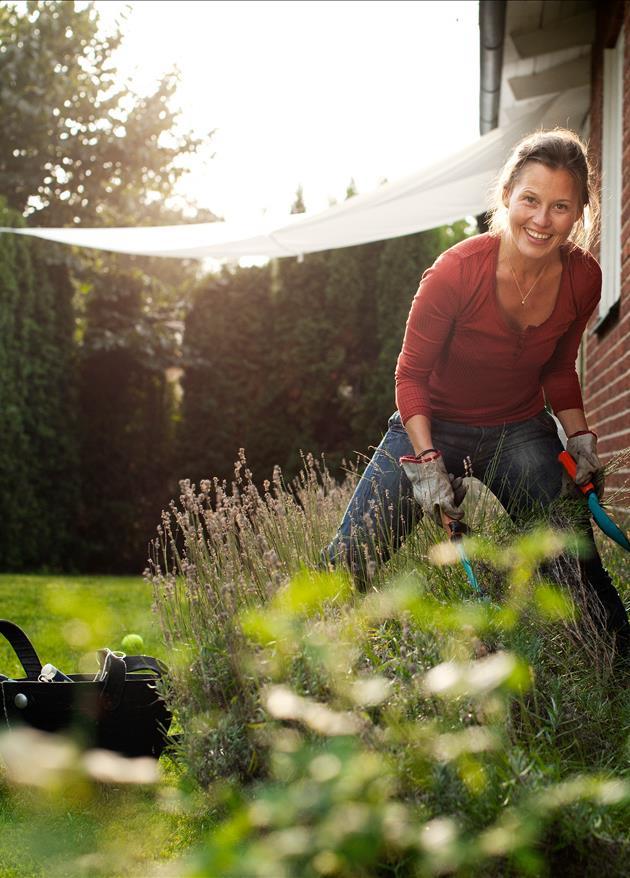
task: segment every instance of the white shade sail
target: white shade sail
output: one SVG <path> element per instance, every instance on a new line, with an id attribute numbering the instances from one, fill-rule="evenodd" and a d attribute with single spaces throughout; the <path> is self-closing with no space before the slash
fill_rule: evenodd
<path id="1" fill-rule="evenodd" d="M 589 104 L 589 87 L 583 86 L 541 100 L 524 102 L 515 109 L 515 115 L 508 125 L 493 130 L 472 144 L 424 170 L 396 181 L 385 183 L 373 192 L 359 195 L 318 213 L 287 216 L 278 224 L 263 220 L 249 226 L 222 222 L 155 227 L 101 228 L 0 228 L 1 232 L 23 234 L 72 245 L 138 255 L 202 259 L 210 257 L 216 259 L 261 256 L 275 257 L 292 256 L 383 240 L 426 230 L 482 213 L 486 209 L 488 190 L 514 144 L 524 135 L 540 127 L 562 126 L 581 130 Z"/>

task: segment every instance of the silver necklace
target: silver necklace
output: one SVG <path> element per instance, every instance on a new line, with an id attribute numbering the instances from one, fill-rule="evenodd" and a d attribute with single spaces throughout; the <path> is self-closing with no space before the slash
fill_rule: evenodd
<path id="1" fill-rule="evenodd" d="M 509 268 L 521 299 L 521 305 L 525 307 L 526 301 L 533 291 L 536 285 L 540 279 L 546 268 L 546 264 L 544 264 L 526 294 L 524 295 L 513 268 L 508 256 L 507 257 Z"/>

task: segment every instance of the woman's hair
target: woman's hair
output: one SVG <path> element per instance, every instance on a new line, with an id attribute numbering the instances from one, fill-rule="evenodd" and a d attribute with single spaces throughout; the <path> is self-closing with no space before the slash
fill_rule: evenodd
<path id="1" fill-rule="evenodd" d="M 492 234 L 500 234 L 507 226 L 507 209 L 504 203 L 505 192 L 510 193 L 527 161 L 536 161 L 553 170 L 566 170 L 572 175 L 577 184 L 583 214 L 573 227 L 569 240 L 585 248 L 591 247 L 597 237 L 599 209 L 593 170 L 587 155 L 587 147 L 575 133 L 567 129 L 556 128 L 552 130 L 540 130 L 528 135 L 517 143 L 502 169 L 491 193 L 489 212 L 489 229 Z M 588 219 L 585 223 L 584 210 L 588 210 Z"/>

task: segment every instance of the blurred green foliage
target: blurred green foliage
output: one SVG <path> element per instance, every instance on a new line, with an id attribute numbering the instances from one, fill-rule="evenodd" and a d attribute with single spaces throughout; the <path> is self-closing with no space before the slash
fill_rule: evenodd
<path id="1" fill-rule="evenodd" d="M 0 576 L 5 613 L 23 625 L 44 657 L 65 669 L 95 667 L 93 649 L 104 644 L 119 648 L 124 634 L 135 633 L 171 666 L 168 695 L 184 734 L 173 761 L 165 755 L 158 783 L 147 770 L 78 751 L 71 742 L 0 737 L 0 861 L 8 878 L 145 875 L 211 878 L 334 876 L 504 876 L 625 875 L 629 848 L 630 788 L 627 761 L 630 698 L 607 642 L 585 623 L 573 581 L 551 584 L 538 568 L 572 551 L 572 537 L 541 529 L 515 539 L 509 529 L 467 541 L 466 548 L 484 585 L 492 585 L 492 599 L 481 601 L 472 595 L 458 559 L 433 525 L 420 526 L 391 564 L 375 575 L 372 591 L 357 593 L 348 574 L 311 570 L 322 530 L 333 526 L 353 486 L 338 487 L 310 460 L 310 470 L 289 490 L 279 479 L 267 494 L 258 494 L 243 464 L 235 490 L 217 501 L 216 485 L 182 486 L 182 501 L 162 520 L 162 541 L 154 546 L 153 587 L 161 632 L 150 609 L 150 585 L 137 579 Z M 10 649 L 0 649 L 1 669 L 12 672 Z"/>
<path id="2" fill-rule="evenodd" d="M 166 873 L 180 878 L 184 867 L 168 872 L 169 861 L 181 857 L 193 844 L 198 843 L 213 818 L 213 802 L 206 795 L 182 790 L 178 768 L 163 756 L 159 783 L 127 783 L 122 775 L 105 783 L 81 770 L 78 754 L 69 750 L 68 755 L 74 759 L 73 771 L 43 765 L 49 776 L 37 786 L 17 785 L 0 773 L 0 874 L 5 878 L 120 878 L 133 875 L 139 878 Z M 29 751 L 23 755 L 36 765 L 54 752 L 48 740 L 28 741 Z M 53 742 L 58 753 L 68 746 L 61 738 Z M 0 748 L 5 749 L 8 742 L 4 734 L 0 739 Z M 127 767 L 123 762 L 117 767 L 124 772 Z"/>
<path id="3" fill-rule="evenodd" d="M 56 740 L 57 753 L 69 752 L 65 768 L 45 749 L 46 735 L 40 749 L 38 740 L 25 742 L 26 751 L 17 761 L 36 767 L 37 787 L 8 781 L 3 760 L 0 756 L 0 875 L 4 878 L 74 878 L 136 875 L 144 878 L 164 861 L 180 855 L 199 838 L 215 812 L 213 800 L 182 782 L 182 769 L 165 755 L 161 761 L 160 784 L 104 783 L 81 774 L 79 766 L 80 755 L 69 741 Z M 106 645 L 120 650 L 125 634 L 134 633 L 142 636 L 146 653 L 166 659 L 167 653 L 151 607 L 151 588 L 140 578 L 0 575 L 1 615 L 18 623 L 30 637 L 41 658 L 70 673 L 97 671 L 96 649 Z M 0 638 L 0 673 L 22 677 L 23 673 L 12 648 Z M 6 731 L 0 733 L 0 748 L 4 753 Z M 130 774 L 123 763 L 123 774 Z"/>
<path id="4" fill-rule="evenodd" d="M 289 486 L 277 479 L 266 494 L 259 493 L 243 465 L 231 495 L 208 483 L 182 486 L 180 504 L 172 506 L 153 551 L 152 580 L 173 667 L 169 697 L 183 724 L 180 758 L 189 772 L 221 802 L 218 819 L 185 875 L 209 876 L 412 876 L 481 874 L 485 876 L 595 874 L 605 862 L 605 875 L 624 876 L 629 851 L 630 781 L 627 765 L 630 696 L 609 641 L 591 624 L 571 561 L 577 543 L 570 530 L 551 530 L 542 523 L 519 536 L 505 513 L 480 498 L 467 500 L 466 517 L 484 537 L 466 539 L 466 550 L 488 595 L 484 601 L 472 594 L 456 553 L 433 522 L 421 523 L 389 565 L 375 572 L 369 592 L 358 593 L 347 573 L 317 571 L 317 542 L 308 536 L 341 515 L 354 480 L 339 491 L 311 461 L 299 481 L 299 507 Z M 563 577 L 552 582 L 542 574 L 562 561 Z"/>

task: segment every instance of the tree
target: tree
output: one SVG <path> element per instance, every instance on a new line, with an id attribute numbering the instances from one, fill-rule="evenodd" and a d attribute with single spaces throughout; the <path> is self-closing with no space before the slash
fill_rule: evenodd
<path id="1" fill-rule="evenodd" d="M 170 107 L 177 85 L 177 73 L 167 74 L 149 98 L 131 94 L 128 85 L 118 84 L 112 56 L 122 40 L 120 24 L 110 36 L 98 36 L 98 14 L 92 2 L 79 11 L 74 2 L 29 1 L 23 15 L 13 3 L 0 7 L 0 173 L 3 192 L 10 206 L 29 215 L 33 225 L 107 224 L 113 221 L 137 223 L 139 203 L 145 208 L 171 195 L 174 184 L 185 170 L 174 160 L 198 151 L 203 141 L 188 133 L 176 133 L 178 113 Z"/>
<path id="2" fill-rule="evenodd" d="M 460 222 L 452 225 L 392 239 L 384 242 L 376 275 L 375 302 L 375 313 L 378 355 L 371 370 L 366 390 L 366 396 L 369 402 L 364 408 L 362 418 L 365 430 L 378 438 L 389 416 L 395 409 L 394 373 L 404 334 L 409 308 L 423 273 L 444 250 L 466 237 L 466 223 Z"/>
<path id="3" fill-rule="evenodd" d="M 236 269 L 201 283 L 185 329 L 184 405 L 182 419 L 183 473 L 194 480 L 211 477 L 229 478 L 239 448 L 243 446 L 257 482 L 270 477 L 274 465 L 279 464 L 288 480 L 295 475 L 301 465 L 300 451 L 323 452 L 333 472 L 355 452 L 366 453 L 377 442 L 394 407 L 394 370 L 411 301 L 421 274 L 443 250 L 465 235 L 463 224 L 397 239 L 306 255 L 302 261 L 290 258 L 275 261 L 263 269 Z"/>
<path id="4" fill-rule="evenodd" d="M 195 480 L 212 477 L 230 478 L 239 448 L 245 447 L 249 463 L 260 478 L 270 477 L 274 463 L 281 463 L 283 435 L 282 414 L 274 409 L 273 400 L 276 393 L 274 315 L 272 304 L 270 265 L 262 267 L 225 269 L 220 276 L 210 276 L 201 281 L 194 295 L 194 303 L 186 321 L 184 349 L 184 395 L 180 439 L 180 473 Z"/>
<path id="5" fill-rule="evenodd" d="M 79 489 L 77 467 L 76 402 L 73 376 L 76 363 L 76 350 L 73 340 L 72 288 L 66 266 L 62 263 L 51 264 L 42 258 L 44 244 L 19 236 L 2 235 L 0 239 L 0 522 L 0 568 L 14 570 L 46 566 L 49 570 L 71 566 Z M 0 225 L 23 226 L 23 218 L 14 211 L 7 210 L 0 197 Z"/>
<path id="6" fill-rule="evenodd" d="M 331 316 L 329 339 L 331 346 L 336 346 L 340 352 L 339 365 L 335 372 L 337 384 L 335 396 L 336 412 L 334 418 L 330 418 L 327 430 L 328 435 L 324 446 L 331 458 L 347 457 L 353 451 L 365 452 L 374 438 L 366 428 L 366 417 L 371 405 L 367 390 L 371 387 L 371 375 L 379 353 L 376 317 L 376 279 L 383 243 L 377 242 L 354 247 L 337 249 L 328 254 L 329 271 L 326 292 L 327 308 Z M 324 423 L 317 432 L 324 438 Z"/>
<path id="7" fill-rule="evenodd" d="M 183 158 L 198 151 L 203 141 L 178 129 L 178 111 L 172 107 L 178 75 L 168 73 L 149 97 L 139 97 L 117 80 L 113 54 L 121 41 L 120 23 L 108 38 L 98 35 L 98 15 L 93 3 L 79 10 L 74 2 L 27 2 L 25 11 L 10 3 L 0 7 L 0 184 L 12 206 L 35 225 L 130 225 L 190 222 L 169 199 L 184 168 Z M 70 342 L 75 334 L 79 345 L 72 363 L 64 359 L 64 380 L 75 408 L 58 427 L 74 439 L 76 468 L 81 474 L 81 498 L 72 512 L 82 551 L 75 560 L 83 569 L 138 572 L 146 558 L 146 545 L 171 494 L 175 417 L 173 385 L 167 378 L 168 370 L 181 363 L 181 339 L 187 292 L 197 275 L 197 263 L 60 248 L 45 244 L 48 263 L 41 271 L 59 291 L 49 299 L 71 304 L 66 291 L 75 288 L 74 308 L 62 327 Z M 39 399 L 44 385 L 30 368 L 28 393 Z M 27 442 L 38 435 L 34 417 L 20 429 Z M 59 491 L 60 468 L 50 467 L 48 484 Z M 55 331 L 50 321 L 42 325 L 39 340 L 46 350 L 46 332 Z M 28 479 L 39 473 L 30 454 L 26 470 Z M 42 284 L 35 293 L 35 311 L 47 288 Z M 215 219 L 209 211 L 199 211 L 194 221 Z M 44 549 L 38 561 L 46 565 L 49 555 Z M 38 565 L 37 554 L 32 552 L 29 563 Z"/>

